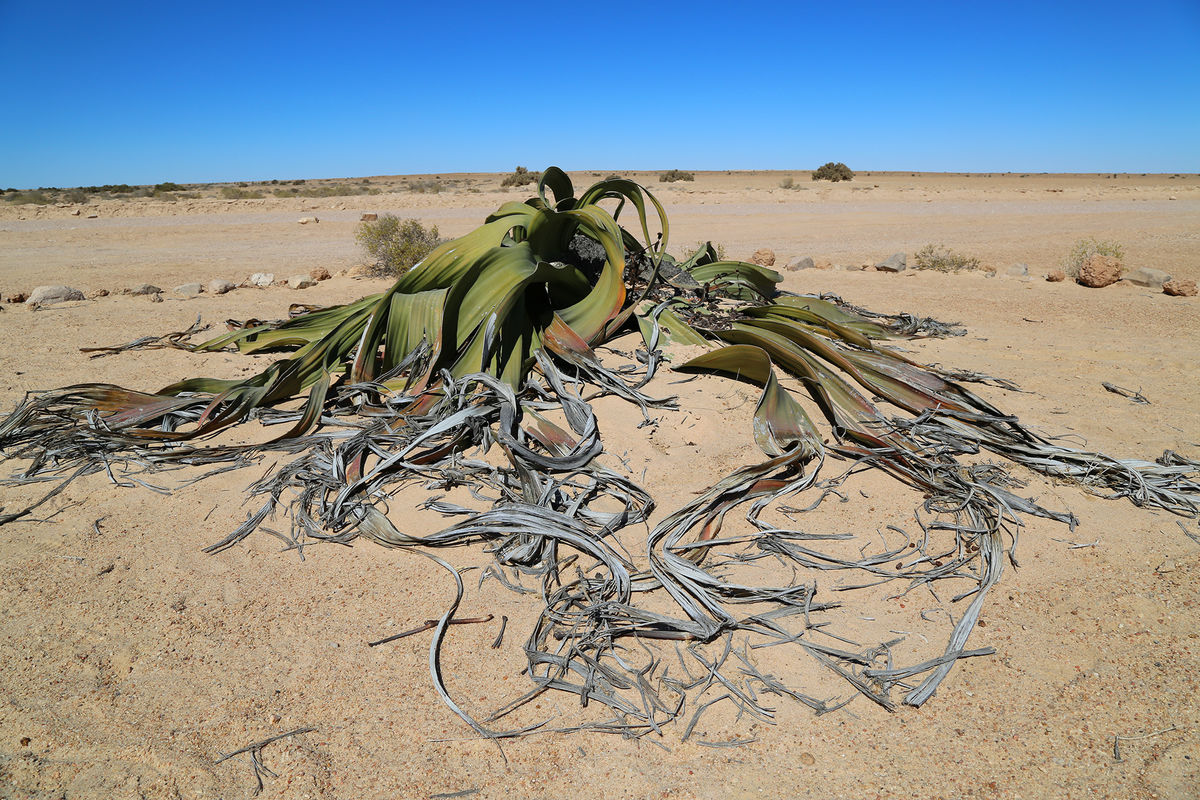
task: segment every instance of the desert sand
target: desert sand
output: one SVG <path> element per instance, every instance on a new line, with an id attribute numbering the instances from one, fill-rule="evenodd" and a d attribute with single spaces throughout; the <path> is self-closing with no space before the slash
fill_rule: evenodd
<path id="1" fill-rule="evenodd" d="M 970 641 L 996 655 L 962 660 L 927 705 L 889 713 L 862 698 L 824 717 L 780 697 L 774 726 L 714 709 L 686 742 L 679 724 L 638 741 L 592 733 L 549 733 L 497 744 L 481 740 L 436 698 L 429 681 L 427 633 L 373 649 L 366 643 L 439 616 L 453 595 L 452 581 L 426 559 L 367 543 L 308 546 L 303 560 L 263 533 L 214 556 L 200 552 L 245 518 L 244 489 L 269 462 L 180 488 L 181 473 L 146 477 L 172 493 L 113 486 L 103 474 L 77 481 L 34 516 L 0 529 L 0 798 L 241 798 L 256 788 L 249 754 L 220 756 L 276 735 L 311 728 L 264 747 L 264 798 L 472 797 L 1189 798 L 1200 795 L 1200 525 L 1013 468 L 1028 497 L 1079 516 L 1079 528 L 1028 518 L 1016 552 Z M 966 336 L 905 343 L 915 359 L 1011 378 L 1024 391 L 975 390 L 1031 427 L 1115 456 L 1153 459 L 1166 450 L 1200 458 L 1200 302 L 1122 283 L 1101 290 L 1043 280 L 1080 238 L 1120 241 L 1128 264 L 1200 280 L 1200 180 L 1195 176 L 861 174 L 849 184 L 810 183 L 806 173 L 698 173 L 693 183 L 658 184 L 655 173 L 631 173 L 661 199 L 670 217 L 672 253 L 711 239 L 735 259 L 771 247 L 781 266 L 802 255 L 837 267 L 869 264 L 934 243 L 980 258 L 984 269 L 964 273 L 784 270 L 784 290 L 831 293 L 877 312 L 908 312 L 966 324 Z M 413 177 L 448 183 L 438 194 L 394 191 L 352 197 L 98 201 L 66 207 L 0 205 L 0 295 L 60 283 L 113 295 L 41 308 L 0 304 L 0 411 L 7 413 L 29 391 L 98 380 L 151 391 L 185 376 L 244 377 L 265 367 L 266 358 L 160 350 L 93 359 L 79 350 L 231 318 L 281 319 L 292 302 L 338 304 L 384 289 L 387 281 L 343 274 L 305 290 L 271 287 L 183 299 L 170 291 L 178 284 L 271 271 L 282 278 L 318 267 L 351 271 L 364 260 L 352 234 L 364 211 L 418 218 L 450 237 L 468 231 L 505 200 L 525 198 L 526 190 L 500 190 L 496 174 Z M 647 390 L 681 400 L 648 435 L 636 410 L 610 398 L 596 403 L 606 447 L 622 453 L 666 514 L 733 468 L 760 460 L 749 430 L 757 390 L 712 376 L 683 384 L 667 369 Z M 524 690 L 522 642 L 538 603 L 470 578 L 461 616 L 495 615 L 494 622 L 453 627 L 442 656 L 449 689 L 466 709 L 483 716 Z M 893 600 L 894 588 L 844 599 L 866 635 L 899 629 L 932 657 L 944 646 L 945 617 L 920 612 L 957 607 L 926 593 Z M 849 504 L 830 504 L 813 523 L 828 530 L 871 530 L 908 523 L 919 497 L 882 475 L 863 475 Z M 810 661 L 768 662 L 786 683 L 825 699 L 853 693 Z M 527 713 L 566 726 L 583 719 L 575 696 L 550 694 Z M 406 499 L 391 508 L 419 533 L 444 524 Z M 5 486 L 0 504 L 14 511 L 45 488 Z M 115 293 L 139 282 L 163 287 L 164 303 Z M 441 553 L 459 567 L 489 563 L 479 548 Z M 1103 389 L 1102 381 L 1142 392 L 1144 405 Z M 501 614 L 510 618 L 504 645 L 491 650 Z M 1014 263 L 1028 264 L 1029 280 L 1005 274 Z M 577 187 L 608 173 L 573 173 Z M 822 575 L 818 591 L 832 591 L 838 578 Z M 406 177 L 372 181 L 399 190 Z"/>

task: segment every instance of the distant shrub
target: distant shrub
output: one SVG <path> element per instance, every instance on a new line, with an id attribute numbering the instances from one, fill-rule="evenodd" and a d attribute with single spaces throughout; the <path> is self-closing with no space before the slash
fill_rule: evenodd
<path id="1" fill-rule="evenodd" d="M 603 180 L 615 180 L 620 179 L 623 177 L 615 173 L 608 174 Z"/>
<path id="2" fill-rule="evenodd" d="M 695 180 L 694 173 L 689 172 L 676 169 L 672 169 L 662 173 L 659 176 L 659 182 L 675 182 L 680 181 L 691 182 Z"/>
<path id="3" fill-rule="evenodd" d="M 356 185 L 339 183 L 316 186 L 297 191 L 300 196 L 318 198 L 327 197 L 360 195 L 369 192 L 368 188 Z"/>
<path id="4" fill-rule="evenodd" d="M 812 180 L 828 180 L 834 182 L 854 180 L 854 173 L 844 163 L 838 162 L 827 162 L 812 173 Z"/>
<path id="5" fill-rule="evenodd" d="M 501 185 L 503 187 L 517 187 L 539 182 L 541 178 L 541 172 L 529 172 L 526 167 L 521 166 L 517 166 L 513 173 L 504 178 Z"/>
<path id="6" fill-rule="evenodd" d="M 783 189 L 790 189 L 794 188 L 794 179 L 792 176 L 788 176 L 779 181 L 779 187 Z"/>
<path id="7" fill-rule="evenodd" d="M 17 191 L 6 194 L 5 200 L 10 203 L 21 205 L 26 204 L 47 205 L 54 201 L 40 189 L 38 190 Z"/>
<path id="8" fill-rule="evenodd" d="M 1067 275 L 1072 278 L 1077 278 L 1081 268 L 1088 259 L 1097 254 L 1114 258 L 1117 262 L 1122 262 L 1124 258 L 1123 246 L 1114 241 L 1104 241 L 1091 238 L 1077 241 L 1063 263 L 1062 268 Z"/>
<path id="9" fill-rule="evenodd" d="M 390 214 L 385 214 L 376 220 L 361 222 L 356 231 L 356 239 L 374 261 L 374 271 L 377 275 L 396 276 L 405 274 L 417 263 L 428 255 L 441 241 L 437 227 L 426 228 L 416 219 L 401 220 Z"/>
<path id="10" fill-rule="evenodd" d="M 265 196 L 260 191 L 230 186 L 221 187 L 221 195 L 226 199 L 260 199 Z"/>
<path id="11" fill-rule="evenodd" d="M 155 192 L 169 192 L 182 191 L 184 187 L 176 183 L 169 181 L 157 184 L 153 187 Z"/>
<path id="12" fill-rule="evenodd" d="M 65 191 L 62 195 L 63 202 L 78 204 L 86 203 L 88 199 L 88 194 L 80 189 L 73 189 Z"/>
<path id="13" fill-rule="evenodd" d="M 928 244 L 914 255 L 914 269 L 929 269 L 946 272 L 952 272 L 970 269 L 977 269 L 981 266 L 979 259 L 955 252 L 941 245 Z"/>
<path id="14" fill-rule="evenodd" d="M 441 181 L 434 179 L 427 179 L 425 180 L 409 181 L 407 184 L 407 190 L 416 193 L 439 193 L 445 188 Z"/>
<path id="15" fill-rule="evenodd" d="M 275 188 L 272 193 L 275 197 L 295 197 L 299 195 L 299 190 L 292 188 Z"/>

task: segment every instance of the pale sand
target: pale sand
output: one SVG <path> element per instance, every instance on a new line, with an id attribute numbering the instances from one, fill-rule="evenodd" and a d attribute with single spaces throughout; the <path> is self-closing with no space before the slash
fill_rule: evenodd
<path id="1" fill-rule="evenodd" d="M 0 531 L 0 797 L 245 797 L 254 785 L 246 755 L 215 765 L 220 754 L 298 727 L 317 731 L 266 747 L 266 797 L 413 797 L 478 788 L 473 797 L 1193 797 L 1200 793 L 1200 626 L 1196 588 L 1200 551 L 1171 518 L 1013 470 L 1043 504 L 1076 512 L 1079 529 L 1028 519 L 1019 546 L 1020 569 L 1008 567 L 970 644 L 999 652 L 959 664 L 926 707 L 889 714 L 862 699 L 824 718 L 781 698 L 775 727 L 714 711 L 685 743 L 678 724 L 654 739 L 669 748 L 593 734 L 546 735 L 497 746 L 476 739 L 430 690 L 426 635 L 371 649 L 365 643 L 439 615 L 453 592 L 446 575 L 428 561 L 365 543 L 310 548 L 302 562 L 264 534 L 217 556 L 199 553 L 244 517 L 243 489 L 267 464 L 163 495 L 116 487 L 96 476 L 73 485 L 53 504 L 49 523 L 13 523 Z M 1071 433 L 1112 455 L 1154 458 L 1165 449 L 1200 456 L 1200 302 L 1123 285 L 1098 291 L 1040 280 L 1085 235 L 1121 241 L 1129 263 L 1200 279 L 1200 185 L 1195 178 L 861 176 L 852 184 L 776 188 L 781 174 L 699 175 L 695 184 L 647 184 L 667 205 L 676 250 L 707 237 L 738 258 L 766 245 L 785 261 L 800 255 L 856 264 L 940 242 L 999 268 L 1025 261 L 1034 281 L 970 274 L 786 272 L 785 289 L 830 292 L 877 311 L 908 311 L 967 323 L 967 337 L 913 343 L 918 358 L 1012 378 L 1029 394 L 982 388 L 980 394 L 1045 433 Z M 77 348 L 181 329 L 196 319 L 279 318 L 292 302 L 342 303 L 385 287 L 385 282 L 336 278 L 304 292 L 276 288 L 182 301 L 169 294 L 175 284 L 270 271 L 282 277 L 322 265 L 336 271 L 361 261 L 351 235 L 362 210 L 417 216 L 452 236 L 467 231 L 500 203 L 524 192 L 453 193 L 296 200 L 99 203 L 92 221 L 59 208 L 0 207 L 0 294 L 60 282 L 91 290 L 150 281 L 168 290 L 165 303 L 114 296 L 35 312 L 7 304 L 0 317 L 0 407 L 7 411 L 29 390 L 97 380 L 152 390 L 186 375 L 247 376 L 266 360 L 155 351 L 91 360 Z M 635 427 L 641 416 L 619 401 L 597 403 L 606 445 L 627 458 L 666 513 L 739 464 L 757 460 L 748 425 L 756 392 L 716 377 L 675 386 L 668 371 L 649 390 L 682 399 L 651 437 Z M 504 648 L 490 650 L 496 624 L 454 627 L 442 657 L 450 689 L 465 707 L 481 715 L 523 690 L 521 642 L 536 604 L 470 577 L 462 615 L 509 615 Z M 918 616 L 938 604 L 927 594 L 889 602 L 887 592 L 833 596 L 836 576 L 820 575 L 824 598 L 845 600 L 865 639 L 904 629 L 913 653 L 940 651 L 945 618 Z M 862 476 L 852 504 L 825 507 L 814 528 L 863 531 L 908 523 L 917 497 L 882 476 Z M 824 698 L 846 691 L 809 661 L 763 657 L 788 684 Z M 566 695 L 545 697 L 522 720 L 596 718 Z M 442 522 L 397 500 L 392 511 L 419 533 Z M 1101 380 L 1142 391 L 1152 404 L 1140 406 L 1103 390 Z M 1153 733 L 1175 725 L 1182 730 L 1122 743 L 1120 763 L 1113 759 L 1113 736 Z M 747 747 L 717 750 L 696 743 L 754 735 Z M 477 548 L 447 554 L 456 565 L 487 563 Z M 10 509 L 37 495 L 31 488 L 2 490 Z M 497 185 L 497 176 L 471 176 L 480 188 Z M 316 214 L 320 224 L 299 226 L 296 218 Z M 179 474 L 152 479 L 174 487 Z"/>

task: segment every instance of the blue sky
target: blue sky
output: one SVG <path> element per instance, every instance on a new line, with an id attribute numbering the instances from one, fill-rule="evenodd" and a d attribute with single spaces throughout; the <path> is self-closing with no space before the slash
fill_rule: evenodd
<path id="1" fill-rule="evenodd" d="M 170 2 L 0 0 L 0 120 L 0 185 L 19 187 L 492 171 L 557 164 L 568 169 L 805 169 L 835 159 L 859 170 L 1200 172 L 1200 2 L 835 3 L 617 2 L 430 3 Z"/>

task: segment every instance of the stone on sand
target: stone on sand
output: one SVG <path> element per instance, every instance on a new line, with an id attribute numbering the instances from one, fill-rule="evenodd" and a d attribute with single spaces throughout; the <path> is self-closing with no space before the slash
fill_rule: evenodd
<path id="1" fill-rule="evenodd" d="M 776 259 L 776 255 L 773 250 L 766 248 L 760 248 L 753 253 L 749 259 L 751 263 L 761 266 L 769 267 L 774 266 Z"/>
<path id="2" fill-rule="evenodd" d="M 1076 282 L 1084 286 L 1092 288 L 1102 288 L 1116 283 L 1121 277 L 1121 266 L 1119 261 L 1112 257 L 1097 253 L 1089 257 L 1081 267 Z"/>
<path id="3" fill-rule="evenodd" d="M 266 273 L 258 272 L 250 275 L 243 285 L 258 287 L 267 287 L 272 285 L 276 279 L 274 273 Z"/>
<path id="4" fill-rule="evenodd" d="M 790 271 L 795 271 L 815 268 L 814 260 L 808 256 L 795 259 L 786 266 L 786 269 Z"/>
<path id="5" fill-rule="evenodd" d="M 1190 297 L 1197 296 L 1197 283 L 1189 279 L 1175 279 L 1164 282 L 1163 287 L 1163 292 L 1171 296 Z"/>
<path id="6" fill-rule="evenodd" d="M 287 283 L 288 286 L 293 289 L 302 289 L 309 288 L 316 285 L 316 281 L 315 281 L 307 275 L 294 275 L 288 278 Z"/>
<path id="7" fill-rule="evenodd" d="M 187 297 L 195 297 L 200 295 L 203 291 L 203 286 L 197 282 L 191 282 L 175 287 L 174 292 Z"/>
<path id="8" fill-rule="evenodd" d="M 902 252 L 898 252 L 893 254 L 883 261 L 876 264 L 875 267 L 877 271 L 892 272 L 900 272 L 906 270 L 906 254 Z"/>
<path id="9" fill-rule="evenodd" d="M 228 293 L 236 288 L 236 284 L 228 280 L 218 278 L 210 281 L 207 286 L 208 293 L 218 295 Z"/>
<path id="10" fill-rule="evenodd" d="M 145 283 L 130 287 L 125 293 L 131 295 L 151 295 L 161 293 L 162 289 L 154 285 Z"/>
<path id="11" fill-rule="evenodd" d="M 25 302 L 28 305 L 45 305 L 62 302 L 81 300 L 85 299 L 83 292 L 76 288 L 60 285 L 45 285 L 34 288 Z"/>
<path id="12" fill-rule="evenodd" d="M 1172 276 L 1164 271 L 1157 269 L 1145 267 L 1141 267 L 1125 275 L 1124 279 L 1136 285 L 1156 289 L 1161 289 L 1164 284 L 1172 280 Z"/>
<path id="13" fill-rule="evenodd" d="M 310 270 L 309 275 L 310 278 L 315 281 L 322 281 L 329 280 L 332 276 L 329 270 L 324 267 L 316 267 Z"/>

